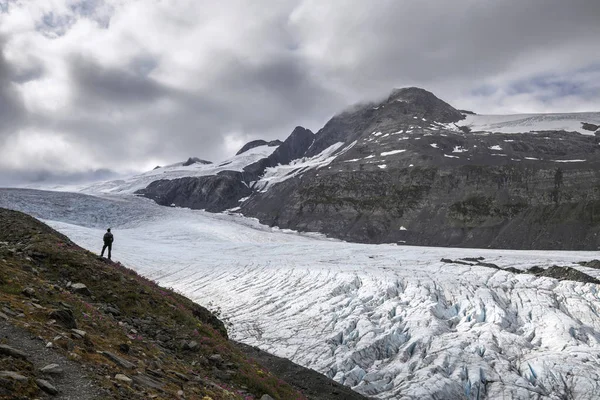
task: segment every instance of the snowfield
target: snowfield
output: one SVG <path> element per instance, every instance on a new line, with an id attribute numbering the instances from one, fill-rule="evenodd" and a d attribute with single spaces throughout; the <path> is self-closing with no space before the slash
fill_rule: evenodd
<path id="1" fill-rule="evenodd" d="M 457 125 L 464 126 L 468 126 L 471 130 L 476 132 L 480 131 L 504 133 L 520 133 L 534 131 L 564 130 L 570 132 L 577 132 L 588 135 L 594 135 L 594 132 L 583 129 L 582 124 L 584 122 L 596 125 L 600 125 L 600 112 L 584 112 L 581 113 L 529 114 L 501 115 L 466 115 L 465 119 L 457 123 Z"/>
<path id="2" fill-rule="evenodd" d="M 220 312 L 233 339 L 250 344 L 314 369 L 365 394 L 383 399 L 597 399 L 600 392 L 600 286 L 545 278 L 477 266 L 444 263 L 439 260 L 480 257 L 503 268 L 525 269 L 534 266 L 569 265 L 599 257 L 595 252 L 513 251 L 354 244 L 265 227 L 245 217 L 157 206 L 148 200 L 127 195 L 95 197 L 80 194 L 19 190 L 0 190 L 0 206 L 32 213 L 89 250 L 99 253 L 104 228 L 111 226 L 115 235 L 114 258 L 165 286 L 172 287 L 200 303 Z M 600 270 L 578 267 L 581 271 L 600 278 Z"/>

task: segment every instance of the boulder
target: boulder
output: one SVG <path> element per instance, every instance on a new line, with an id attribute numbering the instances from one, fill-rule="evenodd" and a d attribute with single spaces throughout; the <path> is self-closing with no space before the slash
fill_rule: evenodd
<path id="1" fill-rule="evenodd" d="M 69 309 L 62 309 L 53 311 L 49 314 L 50 318 L 51 318 L 57 321 L 66 328 L 71 329 L 77 329 L 77 324 L 72 311 Z"/>
<path id="2" fill-rule="evenodd" d="M 164 384 L 161 382 L 148 376 L 143 374 L 135 375 L 132 379 L 134 383 L 140 386 L 146 387 L 157 390 L 162 391 Z"/>
<path id="3" fill-rule="evenodd" d="M 86 296 L 91 296 L 91 292 L 84 283 L 76 283 L 71 285 L 70 289 L 75 293 L 80 294 Z"/>
<path id="4" fill-rule="evenodd" d="M 123 374 L 116 374 L 115 376 L 115 380 L 116 380 L 127 383 L 131 383 L 132 381 L 132 379 L 127 376 Z"/>
<path id="5" fill-rule="evenodd" d="M 39 388 L 45 392 L 52 395 L 56 395 L 58 394 L 58 390 L 49 382 L 43 379 L 36 379 L 35 381 Z"/>
<path id="6" fill-rule="evenodd" d="M 11 357 L 21 359 L 27 359 L 28 355 L 22 351 L 9 346 L 8 345 L 0 344 L 0 355 L 10 356 Z"/>
<path id="7" fill-rule="evenodd" d="M 29 379 L 28 378 L 20 374 L 13 371 L 0 371 L 0 378 L 9 378 L 16 381 L 21 382 L 25 382 Z"/>
<path id="8" fill-rule="evenodd" d="M 107 351 L 104 351 L 100 353 L 112 361 L 116 364 L 124 368 L 129 369 L 135 369 L 136 365 L 112 353 Z"/>
<path id="9" fill-rule="evenodd" d="M 40 369 L 41 372 L 45 374 L 54 375 L 60 375 L 64 373 L 64 370 L 57 364 L 49 364 Z"/>

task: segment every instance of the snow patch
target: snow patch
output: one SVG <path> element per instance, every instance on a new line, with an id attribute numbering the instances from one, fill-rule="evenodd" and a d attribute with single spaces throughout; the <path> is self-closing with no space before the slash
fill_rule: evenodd
<path id="1" fill-rule="evenodd" d="M 394 150 L 386 152 L 383 152 L 379 155 L 381 156 L 385 156 L 397 154 L 402 153 L 406 151 L 407 150 L 403 149 L 401 150 Z"/>
<path id="2" fill-rule="evenodd" d="M 343 148 L 344 142 L 339 142 L 332 145 L 317 155 L 313 157 L 294 160 L 288 165 L 280 165 L 266 169 L 264 174 L 259 181 L 255 182 L 253 189 L 264 192 L 271 186 L 302 174 L 313 169 L 318 169 L 326 167 L 331 168 L 329 165 L 333 160 L 342 155 L 356 145 L 357 141 L 355 141 Z"/>
<path id="3" fill-rule="evenodd" d="M 586 135 L 594 135 L 594 132 L 587 131 L 582 128 L 582 122 L 592 123 L 597 125 L 600 124 L 600 112 L 585 112 L 583 113 L 527 114 L 505 115 L 467 115 L 465 119 L 459 122 L 460 126 L 468 126 L 474 131 L 483 131 L 505 133 L 520 133 L 534 131 L 558 131 L 562 130 L 570 132 L 576 132 Z"/>

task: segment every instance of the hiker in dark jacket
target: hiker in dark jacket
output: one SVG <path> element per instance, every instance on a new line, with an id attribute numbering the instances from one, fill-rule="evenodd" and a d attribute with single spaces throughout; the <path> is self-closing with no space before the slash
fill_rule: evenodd
<path id="1" fill-rule="evenodd" d="M 108 247 L 108 258 L 110 261 L 111 257 L 111 253 L 112 245 L 114 238 L 110 228 L 108 228 L 106 233 L 105 233 L 103 237 L 104 245 L 102 249 L 101 256 L 102 257 L 104 253 L 104 252 Z"/>

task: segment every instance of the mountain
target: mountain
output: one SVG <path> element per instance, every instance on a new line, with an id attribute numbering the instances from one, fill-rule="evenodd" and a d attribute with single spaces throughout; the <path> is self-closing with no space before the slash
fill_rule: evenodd
<path id="1" fill-rule="evenodd" d="M 402 243 L 420 245 L 530 249 L 596 249 L 600 225 L 600 113 L 533 114 L 493 116 L 458 110 L 429 92 L 419 88 L 395 89 L 385 100 L 355 106 L 333 117 L 315 134 L 299 126 L 279 147 L 260 146 L 237 154 L 235 168 L 222 162 L 222 169 L 204 168 L 201 177 L 195 175 L 153 174 L 135 179 L 137 193 L 156 200 L 159 204 L 191 207 L 215 211 L 234 210 L 272 226 L 294 230 L 319 232 L 344 240 L 372 243 Z M 237 159 L 256 149 L 256 158 Z"/>

